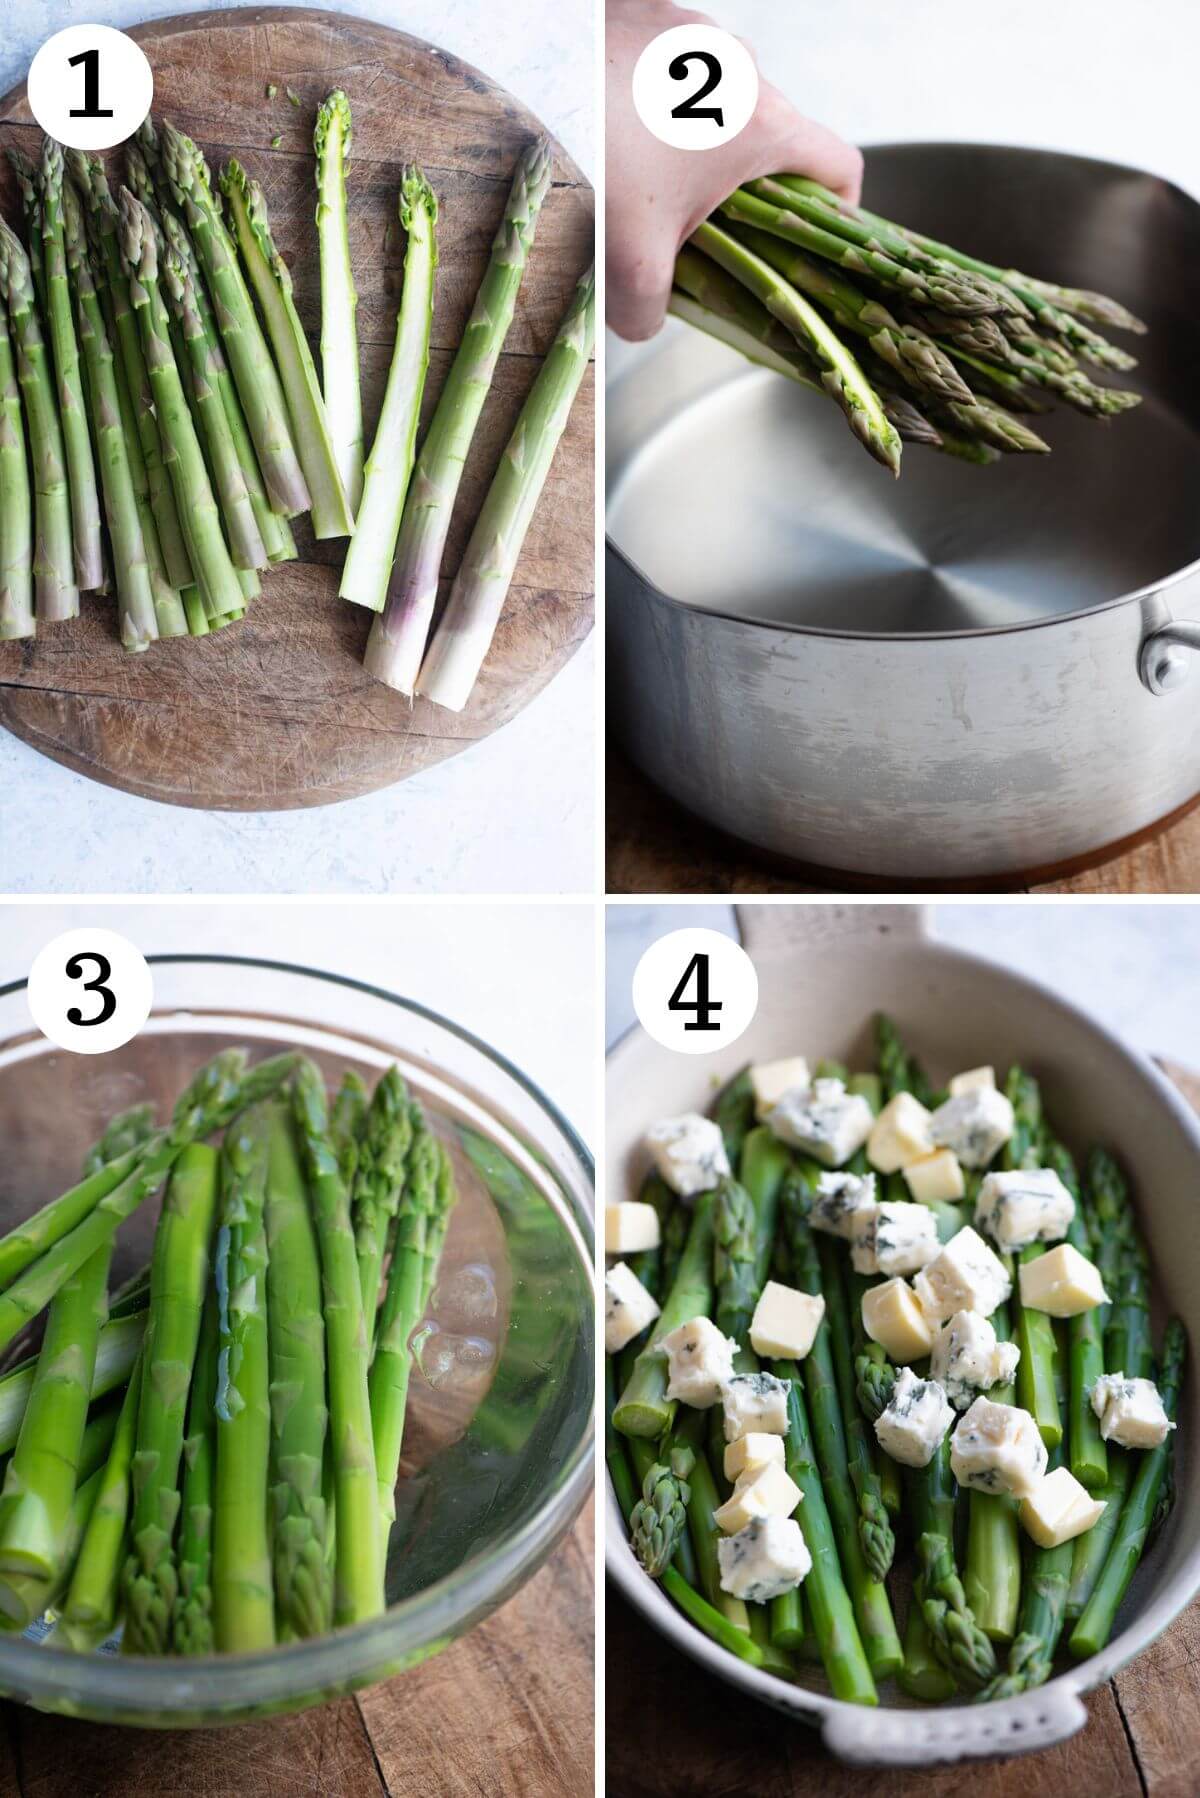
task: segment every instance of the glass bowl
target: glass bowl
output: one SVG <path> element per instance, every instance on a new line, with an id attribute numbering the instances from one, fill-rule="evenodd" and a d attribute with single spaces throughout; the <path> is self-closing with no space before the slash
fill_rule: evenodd
<path id="1" fill-rule="evenodd" d="M 149 1098 L 163 1116 L 193 1070 L 222 1046 L 246 1044 L 253 1059 L 293 1046 L 311 1054 L 332 1082 L 347 1065 L 371 1079 L 394 1060 L 454 1157 L 459 1192 L 434 1293 L 419 1333 L 386 1579 L 388 1609 L 375 1620 L 263 1653 L 187 1658 L 84 1654 L 0 1635 L 0 1693 L 49 1711 L 127 1725 L 183 1727 L 229 1723 L 322 1702 L 425 1661 L 505 1601 L 546 1559 L 572 1522 L 588 1491 L 593 1471 L 594 1315 L 592 1256 L 593 1162 L 574 1131 L 532 1081 L 469 1032 L 426 1008 L 373 986 L 299 966 L 237 956 L 151 955 L 155 1008 L 143 1030 L 127 1046 L 96 1058 L 63 1053 L 30 1027 L 23 980 L 0 989 L 0 1233 L 75 1181 L 83 1156 L 114 1111 Z M 147 1260 L 159 1207 L 155 1197 L 120 1229 L 113 1266 L 113 1285 Z"/>

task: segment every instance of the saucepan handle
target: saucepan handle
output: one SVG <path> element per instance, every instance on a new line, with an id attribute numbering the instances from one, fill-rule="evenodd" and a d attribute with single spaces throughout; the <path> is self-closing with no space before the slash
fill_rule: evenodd
<path id="1" fill-rule="evenodd" d="M 1168 619 L 1143 638 L 1139 654 L 1139 672 L 1143 683 L 1152 694 L 1159 696 L 1175 690 L 1187 680 L 1191 664 L 1191 656 L 1186 652 L 1200 649 L 1200 622 Z"/>
<path id="2" fill-rule="evenodd" d="M 742 944 L 753 958 L 850 939 L 914 940 L 929 935 L 929 908 L 908 903 L 838 903 L 748 904 L 735 907 Z"/>
<path id="3" fill-rule="evenodd" d="M 848 1762 L 929 1767 L 938 1763 L 1042 1749 L 1071 1737 L 1087 1722 L 1087 1710 L 1075 1691 L 1050 1687 L 984 1707 L 956 1707 L 940 1712 L 911 1709 L 867 1711 L 846 1705 L 827 1715 L 822 1727 L 823 1740 L 832 1753 Z"/>

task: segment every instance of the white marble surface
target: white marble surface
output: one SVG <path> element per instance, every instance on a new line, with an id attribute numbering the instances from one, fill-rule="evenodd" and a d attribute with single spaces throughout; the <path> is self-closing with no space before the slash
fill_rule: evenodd
<path id="1" fill-rule="evenodd" d="M 593 907 L 577 903 L 308 903 L 142 903 L 8 903 L 4 909 L 4 943 L 0 953 L 0 983 L 25 976 L 36 953 L 62 932 L 91 924 L 121 932 L 145 952 L 258 954 L 364 980 L 423 1003 L 466 1028 L 500 1051 L 542 1088 L 590 1144 L 595 1142 L 598 1025 L 595 980 L 596 951 Z"/>
<path id="2" fill-rule="evenodd" d="M 1075 898 L 1052 904 L 1020 900 L 1009 903 L 942 903 L 931 907 L 931 927 L 936 938 L 980 955 L 1043 983 L 1087 1011 L 1141 1052 L 1170 1058 L 1200 1073 L 1200 906 L 1194 904 L 1092 901 Z M 633 971 L 644 948 L 659 935 L 692 924 L 737 933 L 730 905 L 609 905 L 607 912 L 607 1035 L 610 1045 L 635 1021 L 629 991 Z"/>
<path id="3" fill-rule="evenodd" d="M 0 885 L 11 892 L 370 893 L 582 892 L 595 882 L 595 650 L 590 640 L 546 691 L 505 728 L 452 761 L 386 791 L 308 812 L 228 814 L 184 810 L 126 795 L 69 772 L 0 730 Z M 593 6 L 586 0 L 355 0 L 351 10 L 422 36 L 482 69 L 533 109 L 590 177 L 594 176 Z M 22 81 L 34 51 L 52 31 L 97 16 L 82 0 L 5 0 L 0 41 L 0 92 Z M 107 0 L 102 19 L 119 29 L 148 18 L 212 9 L 224 0 Z"/>

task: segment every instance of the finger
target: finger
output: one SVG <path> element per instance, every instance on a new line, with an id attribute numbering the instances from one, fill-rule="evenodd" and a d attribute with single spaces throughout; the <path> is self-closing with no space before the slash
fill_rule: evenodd
<path id="1" fill-rule="evenodd" d="M 611 220 L 607 231 L 606 278 L 606 322 L 622 339 L 640 342 L 654 336 L 663 325 L 673 277 L 675 243 L 664 241 L 657 224 L 645 223 L 640 231 L 630 228 L 629 220 L 614 226 Z"/>
<path id="2" fill-rule="evenodd" d="M 798 118 L 794 130 L 780 149 L 779 172 L 798 174 L 821 183 L 852 204 L 857 204 L 861 196 L 863 159 L 860 151 L 817 122 Z"/>

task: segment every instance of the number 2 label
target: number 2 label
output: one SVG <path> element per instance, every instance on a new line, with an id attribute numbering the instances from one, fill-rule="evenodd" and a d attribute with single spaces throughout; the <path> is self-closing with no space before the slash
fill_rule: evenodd
<path id="1" fill-rule="evenodd" d="M 641 51 L 632 79 L 632 98 L 641 123 L 661 141 L 677 149 L 695 151 L 717 148 L 738 136 L 753 115 L 758 101 L 758 73 L 752 57 L 740 40 L 712 25 L 679 25 L 662 32 Z"/>

